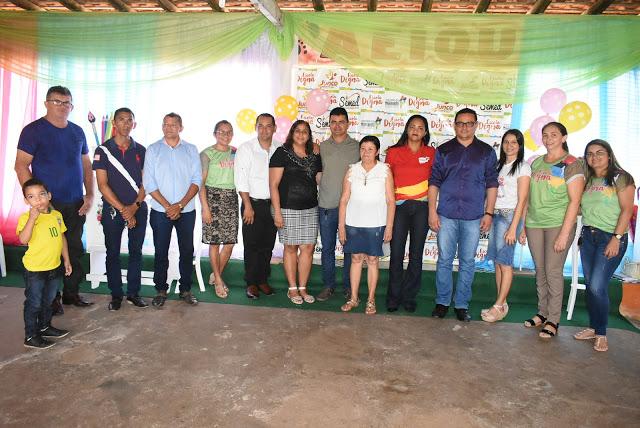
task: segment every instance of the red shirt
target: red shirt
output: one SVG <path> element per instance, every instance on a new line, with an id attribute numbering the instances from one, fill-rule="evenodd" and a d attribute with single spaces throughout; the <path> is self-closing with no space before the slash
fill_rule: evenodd
<path id="1" fill-rule="evenodd" d="M 420 148 L 416 153 L 412 152 L 408 145 L 392 148 L 387 149 L 385 162 L 389 165 L 392 172 L 394 180 L 396 201 L 409 200 L 416 200 L 427 201 L 428 181 L 431 175 L 432 166 L 435 158 L 435 148 L 427 146 L 420 146 Z"/>

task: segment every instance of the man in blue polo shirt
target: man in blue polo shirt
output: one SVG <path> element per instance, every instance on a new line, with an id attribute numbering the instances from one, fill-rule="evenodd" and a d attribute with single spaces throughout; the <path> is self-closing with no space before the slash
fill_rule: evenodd
<path id="1" fill-rule="evenodd" d="M 149 305 L 138 295 L 141 284 L 141 272 L 142 250 L 145 235 L 147 218 L 147 206 L 144 201 L 145 191 L 142 185 L 142 175 L 146 149 L 129 137 L 136 124 L 134 114 L 129 108 L 124 107 L 115 111 L 113 122 L 115 136 L 96 149 L 94 157 L 93 168 L 96 172 L 97 185 L 102 195 L 103 205 L 101 220 L 105 238 L 107 279 L 112 298 L 108 308 L 112 311 L 119 310 L 123 297 L 120 256 L 122 232 L 126 226 L 128 231 L 127 302 L 143 309 Z"/>
<path id="2" fill-rule="evenodd" d="M 72 266 L 72 274 L 64 277 L 62 303 L 85 307 L 92 304 L 79 295 L 79 285 L 86 277 L 80 260 L 84 252 L 82 236 L 86 215 L 92 205 L 94 188 L 91 161 L 85 136 L 81 127 L 67 120 L 73 108 L 71 93 L 67 87 L 53 86 L 47 91 L 45 104 L 46 115 L 26 126 L 22 131 L 19 139 L 15 165 L 16 174 L 21 185 L 31 178 L 37 178 L 45 183 L 52 195 L 52 205 L 62 214 L 67 230 L 65 234 L 68 245 L 69 256 Z M 53 303 L 54 315 L 63 313 L 59 293 Z"/>
<path id="3" fill-rule="evenodd" d="M 436 204 L 429 204 L 429 227 L 438 233 L 438 257 L 436 271 L 436 306 L 432 313 L 433 317 L 444 318 L 451 302 L 453 290 L 452 271 L 453 260 L 457 250 L 459 261 L 459 271 L 454 300 L 454 306 L 457 319 L 466 322 L 471 320 L 468 310 L 475 269 L 475 255 L 481 231 L 486 232 L 490 229 L 497 193 L 498 181 L 497 160 L 494 148 L 475 137 L 477 124 L 477 114 L 473 109 L 465 108 L 456 113 L 454 121 L 455 138 L 441 145 L 437 149 L 428 191 L 428 199 L 435 202 L 439 198 L 436 212 Z"/>
<path id="4" fill-rule="evenodd" d="M 147 150 L 144 167 L 145 172 L 143 178 L 144 188 L 153 198 L 149 220 L 153 233 L 155 251 L 154 268 L 154 281 L 157 293 L 152 302 L 153 307 L 160 308 L 166 302 L 168 286 L 167 282 L 168 256 L 172 230 L 175 226 L 179 250 L 179 287 L 181 299 L 191 305 L 197 304 L 197 300 L 191 292 L 194 248 L 193 237 L 196 215 L 194 198 L 197 194 L 202 180 L 200 157 L 197 147 L 181 139 L 180 133 L 183 129 L 181 117 L 175 113 L 169 113 L 164 117 L 162 127 L 164 138 L 152 144 Z"/>

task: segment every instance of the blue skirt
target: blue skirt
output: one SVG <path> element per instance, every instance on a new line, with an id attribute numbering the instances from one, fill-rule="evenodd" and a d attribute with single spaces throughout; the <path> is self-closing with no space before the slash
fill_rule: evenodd
<path id="1" fill-rule="evenodd" d="M 343 251 L 347 254 L 365 254 L 371 256 L 383 256 L 383 252 L 382 248 L 385 226 L 375 227 L 355 227 L 347 225 L 346 228 L 346 240 Z"/>

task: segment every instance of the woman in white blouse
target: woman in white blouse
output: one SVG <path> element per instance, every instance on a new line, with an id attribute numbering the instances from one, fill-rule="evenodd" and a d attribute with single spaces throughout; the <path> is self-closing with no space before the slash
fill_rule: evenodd
<path id="1" fill-rule="evenodd" d="M 395 201 L 393 177 L 388 166 L 379 161 L 380 140 L 374 136 L 365 136 L 360 142 L 360 162 L 350 165 L 343 181 L 343 189 L 339 207 L 339 223 L 338 227 L 339 239 L 343 246 L 345 253 L 350 253 L 352 262 L 350 271 L 351 297 L 340 309 L 346 313 L 359 305 L 358 292 L 363 261 L 366 257 L 368 271 L 367 277 L 368 287 L 368 297 L 365 313 L 371 315 L 376 313 L 375 296 L 379 270 L 378 265 L 379 257 L 383 255 L 382 244 L 391 240 L 395 210 Z"/>

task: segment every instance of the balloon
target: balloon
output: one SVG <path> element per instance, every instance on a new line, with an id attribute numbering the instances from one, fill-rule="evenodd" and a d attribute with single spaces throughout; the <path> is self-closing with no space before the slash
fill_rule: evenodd
<path id="1" fill-rule="evenodd" d="M 243 109 L 239 111 L 236 117 L 236 123 L 239 129 L 244 132 L 249 134 L 253 132 L 255 128 L 255 123 L 257 114 L 254 110 L 250 109 Z"/>
<path id="2" fill-rule="evenodd" d="M 526 130 L 524 134 L 524 140 L 525 148 L 532 151 L 536 151 L 539 147 L 534 141 L 531 136 L 530 130 Z"/>
<path id="3" fill-rule="evenodd" d="M 276 117 L 276 126 L 277 128 L 273 138 L 277 141 L 281 142 L 285 141 L 291 127 L 292 121 L 287 117 Z"/>
<path id="4" fill-rule="evenodd" d="M 319 116 L 325 113 L 328 109 L 330 105 L 330 97 L 328 92 L 322 89 L 314 89 L 307 94 L 306 104 L 308 112 L 315 116 Z"/>
<path id="5" fill-rule="evenodd" d="M 293 121 L 296 119 L 298 112 L 298 103 L 296 99 L 288 95 L 281 95 L 276 101 L 274 108 L 275 116 L 278 117 L 286 117 Z"/>
<path id="6" fill-rule="evenodd" d="M 590 121 L 592 116 L 592 112 L 589 106 L 585 103 L 581 101 L 573 101 L 562 108 L 559 115 L 559 120 L 567 129 L 569 133 L 574 132 L 584 128 Z"/>
<path id="7" fill-rule="evenodd" d="M 543 111 L 548 115 L 558 113 L 566 103 L 566 96 L 565 92 L 560 89 L 556 88 L 552 88 L 544 92 L 540 100 L 540 105 Z"/>
<path id="8" fill-rule="evenodd" d="M 542 128 L 548 123 L 554 121 L 553 117 L 546 115 L 537 118 L 533 121 L 529 129 L 531 137 L 535 143 L 538 147 L 542 145 Z"/>

